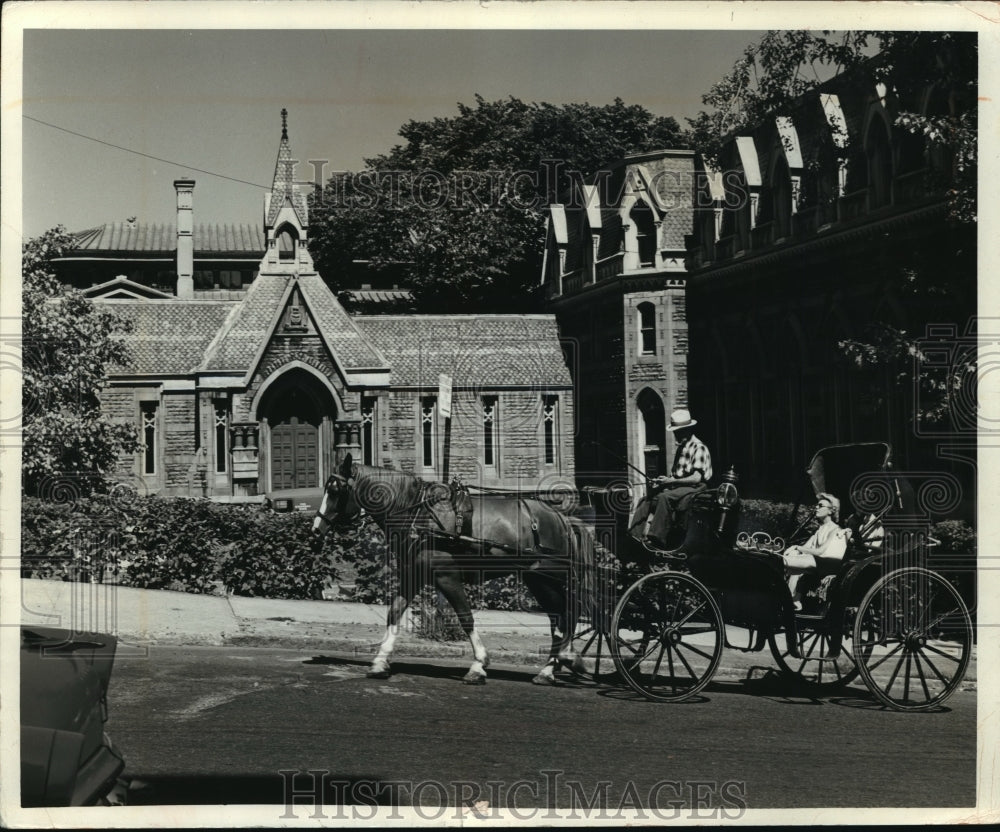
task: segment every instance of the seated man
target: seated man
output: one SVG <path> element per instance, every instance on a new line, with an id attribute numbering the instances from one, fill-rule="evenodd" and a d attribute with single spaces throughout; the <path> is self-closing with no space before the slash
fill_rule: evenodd
<path id="1" fill-rule="evenodd" d="M 846 551 L 849 533 L 838 525 L 840 502 L 835 496 L 827 493 L 819 493 L 815 516 L 821 523 L 812 536 L 802 545 L 788 547 L 783 555 L 786 574 L 795 609 L 802 610 L 802 600 L 797 591 L 798 582 L 804 573 L 815 571 L 821 566 L 832 566 L 842 561 Z"/>
<path id="2" fill-rule="evenodd" d="M 629 533 L 638 539 L 645 537 L 645 542 L 658 549 L 667 549 L 667 537 L 677 518 L 677 514 L 686 510 L 694 496 L 707 488 L 706 483 L 712 477 L 711 456 L 707 448 L 694 434 L 693 429 L 697 422 L 686 409 L 677 409 L 671 415 L 671 422 L 667 430 L 673 432 L 678 443 L 670 476 L 661 476 L 650 482 L 650 494 L 638 507 Z M 647 533 L 644 526 L 651 511 L 652 516 Z"/>

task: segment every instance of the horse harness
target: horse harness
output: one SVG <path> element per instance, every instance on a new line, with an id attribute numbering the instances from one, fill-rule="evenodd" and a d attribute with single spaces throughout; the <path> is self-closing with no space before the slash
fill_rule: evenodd
<path id="1" fill-rule="evenodd" d="M 471 535 L 471 523 L 474 512 L 474 506 L 469 487 L 456 476 L 448 487 L 437 483 L 424 483 L 420 498 L 414 502 L 392 512 L 401 515 L 412 512 L 407 535 L 414 541 L 426 538 L 438 538 L 454 545 L 495 548 L 507 552 L 525 555 L 543 555 L 548 556 L 561 553 L 559 548 L 548 544 L 556 541 L 543 541 L 538 516 L 525 496 L 518 492 L 488 491 L 490 497 L 516 499 L 529 521 L 534 544 L 531 548 L 521 548 L 485 538 L 476 538 Z M 348 493 L 347 489 L 343 489 L 338 497 L 337 512 L 340 513 L 346 504 Z M 354 487 L 355 477 L 346 478 L 340 475 L 332 475 L 350 488 Z M 433 526 L 421 525 L 418 521 L 426 514 L 433 522 Z M 447 509 L 442 512 L 439 508 L 443 503 L 447 503 Z"/>

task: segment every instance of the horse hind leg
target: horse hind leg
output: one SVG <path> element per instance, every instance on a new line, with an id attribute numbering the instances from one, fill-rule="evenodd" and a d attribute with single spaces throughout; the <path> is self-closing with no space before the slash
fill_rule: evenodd
<path id="1" fill-rule="evenodd" d="M 488 652 L 476 629 L 470 605 L 465 591 L 461 573 L 457 571 L 437 572 L 434 583 L 451 605 L 457 616 L 461 627 L 469 639 L 474 659 L 462 680 L 464 684 L 477 685 L 485 684 L 487 678 L 486 669 L 489 665 L 489 657 Z"/>
<path id="2" fill-rule="evenodd" d="M 572 640 L 575 624 L 571 616 L 567 615 L 567 601 L 566 594 L 554 577 L 534 572 L 525 572 L 523 578 L 525 583 L 549 618 L 551 639 L 549 656 L 546 663 L 532 680 L 535 685 L 556 685 L 555 672 L 561 667 L 566 667 L 578 675 L 586 675 L 586 669 L 580 656 L 574 650 Z"/>

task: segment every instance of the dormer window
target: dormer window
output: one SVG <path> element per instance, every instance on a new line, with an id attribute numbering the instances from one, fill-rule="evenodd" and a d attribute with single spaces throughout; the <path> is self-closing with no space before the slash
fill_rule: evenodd
<path id="1" fill-rule="evenodd" d="M 653 212 L 645 202 L 639 201 L 630 213 L 629 217 L 635 231 L 639 263 L 639 268 L 649 268 L 654 266 L 657 243 Z"/>

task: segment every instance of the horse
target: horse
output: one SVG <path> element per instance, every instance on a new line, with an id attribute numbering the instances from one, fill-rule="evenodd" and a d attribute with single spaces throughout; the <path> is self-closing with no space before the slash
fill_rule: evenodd
<path id="1" fill-rule="evenodd" d="M 472 570 L 501 574 L 518 573 L 549 619 L 551 640 L 549 658 L 532 681 L 543 686 L 555 684 L 554 671 L 562 665 L 581 675 L 584 663 L 571 644 L 583 596 L 593 597 L 589 589 L 593 574 L 593 540 L 587 527 L 534 494 L 495 491 L 471 496 L 467 490 L 427 481 L 401 471 L 356 464 L 349 453 L 337 472 L 328 476 L 312 529 L 321 538 L 332 526 L 356 523 L 367 513 L 382 529 L 398 564 L 399 588 L 388 606 L 385 635 L 366 675 L 370 678 L 388 678 L 400 618 L 418 591 L 431 581 L 452 606 L 472 648 L 474 660 L 462 680 L 467 684 L 484 684 L 490 656 L 477 630 L 462 577 Z"/>

